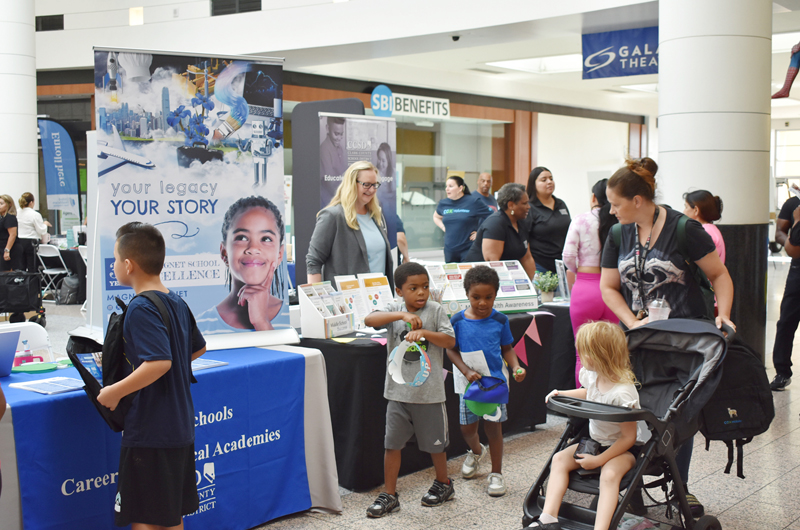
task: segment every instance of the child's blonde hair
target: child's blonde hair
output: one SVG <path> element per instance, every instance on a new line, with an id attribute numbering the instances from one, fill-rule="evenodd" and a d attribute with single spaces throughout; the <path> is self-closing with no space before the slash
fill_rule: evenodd
<path id="1" fill-rule="evenodd" d="M 631 367 L 629 351 L 624 333 L 619 326 L 608 322 L 600 321 L 586 323 L 580 327 L 576 339 L 576 348 L 579 354 L 583 365 L 589 364 L 597 374 L 615 383 L 626 383 L 635 384 L 636 380 Z"/>

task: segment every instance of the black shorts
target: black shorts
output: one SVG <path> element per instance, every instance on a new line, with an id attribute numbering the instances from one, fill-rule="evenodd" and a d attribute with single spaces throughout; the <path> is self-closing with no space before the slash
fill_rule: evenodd
<path id="1" fill-rule="evenodd" d="M 126 526 L 132 523 L 139 523 L 170 527 L 180 525 L 183 516 L 194 512 L 198 509 L 199 501 L 197 492 L 194 456 L 194 444 L 179 448 L 121 448 L 117 496 L 115 503 L 115 525 Z"/>

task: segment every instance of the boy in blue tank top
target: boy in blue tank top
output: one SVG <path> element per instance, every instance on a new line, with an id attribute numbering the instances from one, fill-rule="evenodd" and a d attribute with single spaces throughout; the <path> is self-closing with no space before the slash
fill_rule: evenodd
<path id="1" fill-rule="evenodd" d="M 448 357 L 470 383 L 482 378 L 480 374 L 465 364 L 460 351 L 470 352 L 483 351 L 491 376 L 509 382 L 507 364 L 517 382 L 523 381 L 526 375 L 525 369 L 521 368 L 513 348 L 513 339 L 507 317 L 492 308 L 499 288 L 499 278 L 496 271 L 486 266 L 476 266 L 468 271 L 464 278 L 464 287 L 471 306 L 450 318 L 456 337 L 456 348 L 447 350 Z M 503 440 L 501 423 L 507 419 L 506 404 L 500 404 L 500 418 L 492 419 L 485 418 L 484 431 L 487 435 L 493 471 L 488 476 L 488 495 L 493 496 L 503 496 L 507 490 L 502 473 Z M 460 398 L 460 420 L 462 433 L 470 448 L 462 468 L 462 476 L 468 479 L 474 477 L 487 449 L 479 440 L 478 431 L 479 417 L 467 408 L 462 394 Z"/>
<path id="2" fill-rule="evenodd" d="M 191 380 L 191 361 L 205 353 L 205 342 L 186 303 L 176 294 L 165 287 L 159 278 L 165 257 L 165 242 L 159 230 L 149 224 L 134 222 L 121 226 L 116 235 L 114 272 L 120 284 L 132 287 L 137 295 L 145 291 L 153 291 L 164 304 L 169 315 L 171 330 L 169 334 L 157 306 L 145 297 L 135 297 L 128 306 L 123 325 L 124 351 L 134 368 L 133 372 L 117 383 L 104 387 L 98 396 L 98 402 L 114 411 L 122 398 L 138 391 L 125 418 L 125 428 L 122 436 L 118 488 L 115 505 L 115 525 L 120 526 L 132 525 L 132 530 L 156 528 L 183 529 L 182 516 L 192 513 L 198 509 L 194 455 L 194 409 L 190 390 Z"/>

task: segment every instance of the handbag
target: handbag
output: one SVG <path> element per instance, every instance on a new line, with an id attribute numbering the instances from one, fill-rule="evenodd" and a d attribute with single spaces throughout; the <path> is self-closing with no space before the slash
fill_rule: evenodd
<path id="1" fill-rule="evenodd" d="M 491 376 L 482 376 L 481 378 L 469 384 L 465 390 L 463 395 L 463 399 L 482 403 L 503 404 L 507 404 L 509 400 L 509 388 L 507 383 L 503 379 Z"/>

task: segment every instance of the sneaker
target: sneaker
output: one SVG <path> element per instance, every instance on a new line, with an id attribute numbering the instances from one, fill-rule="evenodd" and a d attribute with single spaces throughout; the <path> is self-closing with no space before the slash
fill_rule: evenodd
<path id="1" fill-rule="evenodd" d="M 498 497 L 503 496 L 507 492 L 507 488 L 505 484 L 504 479 L 502 475 L 498 473 L 490 473 L 488 476 L 488 495 L 494 497 Z"/>
<path id="2" fill-rule="evenodd" d="M 423 497 L 421 501 L 422 506 L 432 507 L 441 505 L 454 498 L 454 483 L 451 478 L 448 485 L 435 480 L 427 493 Z"/>
<path id="3" fill-rule="evenodd" d="M 696 519 L 701 518 L 704 514 L 704 507 L 693 494 L 686 492 L 686 498 L 689 505 L 692 516 Z"/>
<path id="4" fill-rule="evenodd" d="M 461 472 L 463 478 L 468 479 L 474 477 L 478 470 L 481 461 L 487 453 L 487 447 L 481 443 L 481 452 L 479 455 L 475 455 L 472 450 L 468 450 L 467 455 L 462 466 Z"/>
<path id="5" fill-rule="evenodd" d="M 791 384 L 791 377 L 786 377 L 778 373 L 774 378 L 770 385 L 770 389 L 773 391 L 781 391 L 785 390 L 785 388 Z"/>
<path id="6" fill-rule="evenodd" d="M 371 506 L 367 510 L 367 516 L 373 518 L 379 518 L 396 511 L 400 511 L 399 493 L 393 495 L 383 492 L 382 491 Z"/>

